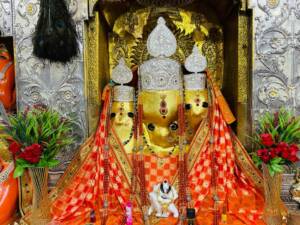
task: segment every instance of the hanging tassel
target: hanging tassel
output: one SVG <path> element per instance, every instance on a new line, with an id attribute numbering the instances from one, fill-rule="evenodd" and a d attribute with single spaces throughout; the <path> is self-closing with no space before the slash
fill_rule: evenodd
<path id="1" fill-rule="evenodd" d="M 187 225 L 195 225 L 196 213 L 195 208 L 188 208 L 186 209 Z"/>
<path id="2" fill-rule="evenodd" d="M 65 63 L 69 61 L 78 54 L 78 49 L 77 34 L 75 24 L 67 8 L 66 4 L 64 0 L 40 0 L 40 12 L 38 21 L 35 32 L 33 38 L 33 45 L 34 47 L 33 52 L 36 57 L 43 59 L 47 59 L 51 62 L 60 62 Z"/>

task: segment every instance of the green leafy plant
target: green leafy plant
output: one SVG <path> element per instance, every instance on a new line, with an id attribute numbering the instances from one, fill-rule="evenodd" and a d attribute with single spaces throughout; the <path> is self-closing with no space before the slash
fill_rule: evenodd
<path id="1" fill-rule="evenodd" d="M 257 150 L 251 154 L 254 162 L 258 167 L 264 162 L 267 166 L 272 177 L 276 173 L 284 172 L 283 171 L 284 164 L 289 166 L 298 161 L 297 154 L 299 150 L 298 144 L 300 140 L 300 117 L 295 117 L 292 112 L 286 110 L 282 108 L 277 112 L 273 114 L 268 112 L 263 115 L 259 120 L 257 132 L 253 138 Z"/>
<path id="2" fill-rule="evenodd" d="M 40 107 L 37 107 L 30 110 L 27 110 L 23 112 L 19 112 L 15 115 L 10 115 L 8 124 L 4 122 L 0 125 L 0 138 L 7 140 L 9 143 L 9 149 L 14 156 L 16 163 L 16 168 L 14 172 L 15 177 L 21 176 L 26 168 L 35 167 L 53 167 L 59 164 L 59 161 L 55 159 L 60 150 L 74 142 L 72 135 L 72 127 L 73 123 L 71 119 L 63 118 L 58 112 Z"/>

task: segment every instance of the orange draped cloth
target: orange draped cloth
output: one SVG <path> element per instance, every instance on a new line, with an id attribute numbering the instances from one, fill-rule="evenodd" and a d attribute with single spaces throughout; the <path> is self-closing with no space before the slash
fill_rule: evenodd
<path id="1" fill-rule="evenodd" d="M 4 47 L 0 45 L 0 75 L 3 74 L 0 78 L 0 100 L 7 111 L 8 110 L 13 110 L 15 106 L 16 102 L 15 78 L 14 65 L 13 60 L 9 53 Z"/>
<path id="2" fill-rule="evenodd" d="M 196 208 L 196 225 L 214 225 L 221 224 L 240 225 L 244 224 L 251 225 L 257 225 L 264 224 L 262 217 L 264 200 L 260 188 L 249 174 L 257 174 L 261 178 L 246 152 L 240 144 L 223 117 L 218 101 L 213 91 L 213 102 L 210 112 L 210 118 L 200 126 L 191 145 L 187 156 L 188 166 L 188 179 L 187 184 L 188 190 L 192 197 L 191 207 Z M 130 181 L 125 172 L 124 165 L 127 159 L 132 170 L 132 165 L 127 154 L 122 160 L 118 160 L 121 153 L 115 153 L 114 146 L 105 144 L 109 120 L 108 115 L 111 98 L 110 90 L 106 88 L 104 96 L 104 103 L 99 126 L 94 138 L 94 143 L 91 151 L 70 183 L 53 203 L 52 208 L 53 219 L 52 224 L 83 224 L 91 222 L 95 224 L 116 225 L 125 224 L 125 203 L 130 200 Z M 146 184 L 146 191 L 150 191 L 152 185 L 165 179 L 174 182 L 178 177 L 177 172 L 177 159 L 171 158 L 167 160 L 163 166 L 159 165 L 155 156 L 144 156 Z M 140 225 L 144 224 L 140 206 L 140 202 L 137 198 L 133 203 L 133 217 L 135 225 Z M 174 225 L 178 223 L 178 219 L 170 217 L 154 223 L 160 225 Z M 109 184 L 107 194 L 104 193 L 105 185 L 104 168 L 108 168 L 109 174 Z M 252 171 L 245 170 L 238 154 L 242 154 L 244 161 Z M 202 131 L 206 125 L 207 132 Z"/>
<path id="3" fill-rule="evenodd" d="M 12 163 L 5 163 L 0 157 L 0 168 L 2 167 L 4 168 L 0 169 L 0 220 L 0 225 L 4 225 L 11 224 L 14 218 L 14 215 L 16 211 L 17 202 L 18 194 L 18 183 L 17 179 L 14 179 L 13 176 L 14 164 Z"/>

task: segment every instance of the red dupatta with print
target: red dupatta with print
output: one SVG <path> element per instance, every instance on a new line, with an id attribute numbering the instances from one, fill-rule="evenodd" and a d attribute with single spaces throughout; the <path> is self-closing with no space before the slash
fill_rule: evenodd
<path id="1" fill-rule="evenodd" d="M 226 220 L 227 224 L 235 225 L 246 224 L 264 224 L 261 219 L 264 200 L 261 191 L 261 176 L 252 163 L 247 153 L 228 126 L 216 96 L 217 92 L 215 88 L 211 88 L 212 94 L 212 104 L 210 110 L 210 118 L 203 122 L 195 136 L 187 156 L 188 170 L 188 188 L 192 196 L 193 204 L 197 212 L 197 222 L 202 225 L 221 224 Z M 111 94 L 110 89 L 106 89 L 104 95 L 104 102 L 99 125 L 91 151 L 70 183 L 60 196 L 52 204 L 53 223 L 64 224 L 81 224 L 92 222 L 99 224 L 123 224 L 125 214 L 124 205 L 130 196 L 130 187 L 128 179 L 122 171 L 122 166 L 113 152 L 105 148 L 107 140 Z M 163 220 L 158 224 L 176 224 L 176 220 L 172 219 Z M 135 217 L 135 224 L 143 224 L 139 212 Z M 105 181 L 104 172 L 106 168 L 109 172 L 109 183 Z M 217 195 L 219 200 L 217 207 L 214 200 Z M 104 204 L 108 204 L 106 211 Z M 146 167 L 148 161 L 146 156 Z M 146 181 L 151 183 L 152 179 Z M 209 78 L 211 87 L 213 86 Z M 211 169 L 214 165 L 215 170 Z"/>
<path id="2" fill-rule="evenodd" d="M 111 97 L 111 87 L 106 87 L 103 96 L 103 107 L 98 128 L 94 138 L 93 144 L 90 152 L 73 178 L 71 182 L 60 195 L 56 199 L 53 203 L 51 209 L 53 217 L 52 224 L 70 224 L 74 225 L 79 224 L 83 224 L 91 222 L 95 222 L 95 224 L 103 224 L 106 219 L 107 221 L 107 208 L 111 209 L 111 212 L 118 214 L 125 204 L 125 200 L 128 199 L 129 193 L 129 188 L 128 183 L 124 182 L 124 178 L 118 165 L 117 166 L 116 158 L 111 155 L 108 142 L 109 112 Z M 105 170 L 108 170 L 109 177 L 105 177 Z"/>
<path id="3" fill-rule="evenodd" d="M 212 104 L 210 113 L 209 132 L 205 140 L 202 145 L 194 164 L 189 166 L 189 189 L 192 194 L 193 204 L 197 212 L 197 222 L 202 225 L 221 224 L 239 225 L 240 224 L 256 225 L 263 224 L 262 217 L 264 203 L 264 199 L 262 193 L 262 178 L 260 173 L 255 167 L 245 150 L 239 142 L 224 119 L 224 112 L 227 113 L 226 108 L 222 112 L 222 108 L 228 105 L 220 105 L 217 96 L 221 92 L 213 85 L 209 75 L 208 80 L 211 88 Z M 192 153 L 195 143 L 201 136 L 201 131 L 199 129 L 191 146 L 190 153 Z"/>

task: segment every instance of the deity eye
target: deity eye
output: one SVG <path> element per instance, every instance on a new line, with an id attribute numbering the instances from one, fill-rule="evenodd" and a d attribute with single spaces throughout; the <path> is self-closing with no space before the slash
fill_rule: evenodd
<path id="1" fill-rule="evenodd" d="M 155 130 L 155 126 L 151 123 L 149 124 L 147 125 L 149 126 L 147 126 L 150 131 L 154 131 Z"/>
<path id="2" fill-rule="evenodd" d="M 134 113 L 132 112 L 128 112 L 128 117 L 133 118 L 134 117 Z"/>
<path id="3" fill-rule="evenodd" d="M 207 102 L 203 102 L 202 107 L 207 108 L 209 105 Z"/>
<path id="4" fill-rule="evenodd" d="M 116 115 L 116 113 L 111 113 L 110 117 L 111 115 L 111 118 L 114 118 Z"/>
<path id="5" fill-rule="evenodd" d="M 173 131 L 176 131 L 178 129 L 178 125 L 177 122 L 172 122 L 169 127 L 171 127 L 169 128 Z"/>
<path id="6" fill-rule="evenodd" d="M 191 108 L 191 104 L 185 104 L 185 108 L 186 110 L 190 110 Z"/>

